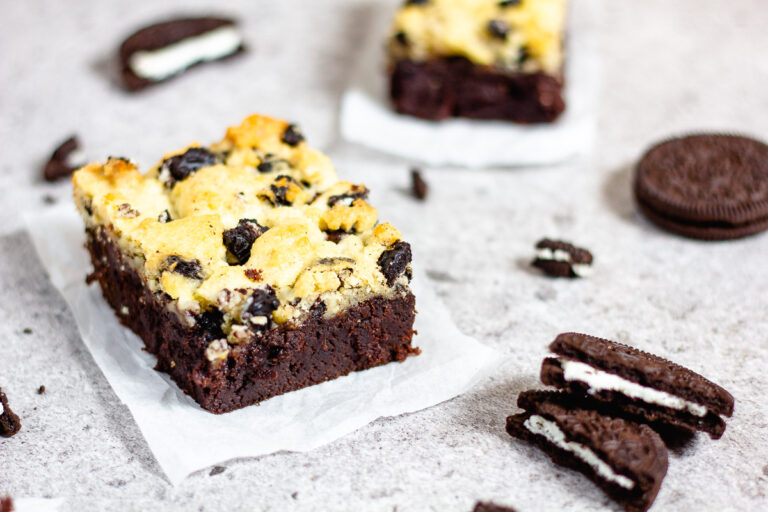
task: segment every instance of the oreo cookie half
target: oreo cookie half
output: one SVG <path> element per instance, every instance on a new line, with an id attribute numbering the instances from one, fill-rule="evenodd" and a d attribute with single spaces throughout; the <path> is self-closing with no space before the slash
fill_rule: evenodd
<path id="1" fill-rule="evenodd" d="M 120 47 L 119 56 L 124 86 L 131 91 L 136 91 L 153 84 L 165 81 L 201 63 L 223 59 L 244 51 L 242 36 L 232 19 L 206 17 L 176 19 L 151 25 L 136 32 L 127 38 Z"/>
<path id="2" fill-rule="evenodd" d="M 527 391 L 518 396 L 518 405 L 526 412 L 507 417 L 506 430 L 512 436 L 533 443 L 546 452 L 555 463 L 580 471 L 594 482 L 629 512 L 645 512 L 655 499 L 668 468 L 668 452 L 660 436 L 649 427 L 619 418 L 603 415 L 594 410 L 582 409 L 568 394 L 555 392 Z"/>
<path id="3" fill-rule="evenodd" d="M 748 137 L 720 134 L 698 134 L 667 140 L 650 148 L 635 167 L 634 192 L 640 211 L 652 222 L 669 231 L 688 237 L 707 240 L 722 240 L 744 237 L 768 229 L 768 145 Z"/>
<path id="4" fill-rule="evenodd" d="M 542 383 L 564 389 L 578 396 L 587 396 L 609 405 L 624 417 L 646 423 L 662 433 L 670 428 L 692 434 L 696 431 L 705 431 L 714 439 L 720 438 L 725 430 L 725 423 L 720 415 L 731 416 L 734 408 L 734 397 L 724 389 L 692 371 L 662 358 L 619 343 L 579 333 L 562 333 L 548 347 L 554 355 L 543 360 L 540 376 Z"/>

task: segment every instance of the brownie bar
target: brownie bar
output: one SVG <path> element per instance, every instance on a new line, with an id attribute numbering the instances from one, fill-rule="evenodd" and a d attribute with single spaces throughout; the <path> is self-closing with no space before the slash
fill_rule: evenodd
<path id="1" fill-rule="evenodd" d="M 378 219 L 378 211 L 367 202 L 368 188 L 339 179 L 329 158 L 309 147 L 298 125 L 255 114 L 227 130 L 224 139 L 206 147 L 195 145 L 167 155 L 145 175 L 129 159 L 113 158 L 81 168 L 73 176 L 75 202 L 84 221 L 94 270 L 91 279 L 99 281 L 105 296 L 125 325 L 134 330 L 158 359 L 157 370 L 168 372 L 181 388 L 209 411 L 220 413 L 345 374 L 405 358 L 419 351 L 411 347 L 414 299 L 408 287 L 411 277 L 411 248 L 394 226 Z"/>
<path id="2" fill-rule="evenodd" d="M 391 71 L 390 88 L 391 99 L 397 112 L 431 120 L 440 120 L 452 117 L 461 117 L 491 120 L 504 120 L 520 123 L 541 123 L 554 121 L 565 110 L 565 103 L 562 96 L 563 82 L 562 78 L 540 72 L 534 73 L 508 72 L 489 66 L 476 65 L 464 57 L 435 58 L 421 62 L 405 59 L 396 61 Z"/>
<path id="3" fill-rule="evenodd" d="M 149 351 L 158 357 L 156 369 L 168 373 L 181 389 L 191 396 L 204 408 L 215 413 L 228 412 L 286 392 L 299 389 L 357 371 L 404 359 L 420 351 L 411 345 L 415 298 L 411 293 L 395 298 L 375 297 L 356 305 L 329 319 L 323 318 L 324 308 L 321 302 L 313 310 L 313 314 L 298 327 L 283 325 L 268 331 L 256 341 L 233 347 L 228 358 L 220 363 L 206 359 L 205 352 L 210 343 L 223 336 L 219 320 L 209 313 L 200 316 L 193 327 L 184 325 L 177 314 L 168 308 L 170 301 L 162 294 L 156 295 L 150 291 L 104 227 L 87 230 L 87 244 L 95 271 L 89 278 L 99 282 L 103 295 L 115 311 L 121 322 L 141 337 Z"/>

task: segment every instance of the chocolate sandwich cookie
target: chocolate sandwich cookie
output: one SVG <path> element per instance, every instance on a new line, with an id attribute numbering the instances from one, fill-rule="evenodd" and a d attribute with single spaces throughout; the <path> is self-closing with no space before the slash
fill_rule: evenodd
<path id="1" fill-rule="evenodd" d="M 668 453 L 663 441 L 650 427 L 619 418 L 603 415 L 596 411 L 580 408 L 566 393 L 533 391 L 519 394 L 518 405 L 526 412 L 507 417 L 506 431 L 514 437 L 531 442 L 546 452 L 555 463 L 580 471 L 594 482 L 629 512 L 644 512 L 651 506 L 658 492 L 668 467 Z"/>
<path id="2" fill-rule="evenodd" d="M 656 145 L 647 151 L 635 168 L 634 191 L 639 210 L 651 221 L 666 230 L 688 237 L 707 240 L 722 240 L 744 237 L 768 229 L 768 146 L 758 141 L 742 136 L 715 134 L 700 134 L 671 139 Z"/>
<path id="3" fill-rule="evenodd" d="M 538 268 L 548 275 L 554 277 L 566 277 L 571 278 L 590 276 L 592 270 L 593 256 L 588 250 L 576 247 L 570 243 L 563 241 L 551 240 L 546 238 L 536 243 L 536 256 L 531 265 Z"/>
<path id="4" fill-rule="evenodd" d="M 542 382 L 581 395 L 587 395 L 603 403 L 609 403 L 625 417 L 648 423 L 655 428 L 671 427 L 692 433 L 698 430 L 706 432 L 714 439 L 720 438 L 725 430 L 725 423 L 720 416 L 732 416 L 735 400 L 726 390 L 692 371 L 662 358 L 625 345 L 583 334 L 565 333 L 558 335 L 549 347 L 556 356 L 546 358 L 542 364 L 541 377 Z"/>
<path id="5" fill-rule="evenodd" d="M 131 91 L 136 91 L 153 84 L 165 81 L 196 65 L 229 57 L 243 51 L 243 39 L 232 19 L 206 17 L 177 19 L 155 24 L 135 32 L 122 43 L 119 54 L 123 80 L 126 88 Z"/>
<path id="6" fill-rule="evenodd" d="M 10 409 L 6 395 L 0 388 L 0 436 L 6 437 L 10 437 L 16 434 L 21 429 L 21 423 L 19 417 Z"/>

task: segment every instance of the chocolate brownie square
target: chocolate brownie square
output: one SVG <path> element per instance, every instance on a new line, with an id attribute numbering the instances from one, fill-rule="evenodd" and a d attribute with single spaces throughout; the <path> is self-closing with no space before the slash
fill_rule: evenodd
<path id="1" fill-rule="evenodd" d="M 411 248 L 393 225 L 378 222 L 377 210 L 367 202 L 368 189 L 339 179 L 328 157 L 308 147 L 297 125 L 257 115 L 228 130 L 223 140 L 207 147 L 192 146 L 170 154 L 145 175 L 129 160 L 113 158 L 81 168 L 73 176 L 75 202 L 85 222 L 88 248 L 94 270 L 89 278 L 96 281 L 120 320 L 143 339 L 148 350 L 157 356 L 157 369 L 168 373 L 178 385 L 208 411 L 222 413 L 355 371 L 405 359 L 420 350 L 411 346 L 415 299 L 410 290 Z"/>

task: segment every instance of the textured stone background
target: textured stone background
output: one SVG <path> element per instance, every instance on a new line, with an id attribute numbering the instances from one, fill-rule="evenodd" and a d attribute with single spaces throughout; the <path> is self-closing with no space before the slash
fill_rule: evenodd
<path id="1" fill-rule="evenodd" d="M 617 509 L 580 475 L 553 466 L 543 454 L 506 436 L 502 426 L 518 392 L 537 385 L 538 368 L 547 343 L 560 331 L 580 330 L 624 341 L 686 364 L 732 391 L 737 409 L 722 440 L 714 442 L 701 435 L 690 448 L 674 454 L 654 510 L 768 509 L 768 376 L 768 274 L 765 266 L 768 236 L 717 244 L 684 240 L 660 232 L 635 215 L 629 193 L 629 167 L 649 142 L 680 132 L 713 129 L 768 136 L 768 31 L 768 11 L 763 0 L 605 1 L 605 23 L 595 27 L 602 39 L 605 71 L 598 144 L 591 158 L 555 168 L 477 171 L 425 169 L 432 193 L 427 204 L 417 204 L 405 194 L 408 163 L 340 143 L 336 135 L 337 104 L 373 12 L 364 2 L 294 0 L 210 2 L 123 2 L 32 0 L 4 4 L 0 35 L 0 141 L 0 382 L 25 425 L 20 435 L 0 442 L 0 492 L 19 497 L 64 497 L 67 510 L 470 510 L 476 499 L 492 499 L 523 511 Z M 68 201 L 69 185 L 40 183 L 38 169 L 56 143 L 73 132 L 79 133 L 92 159 L 112 154 L 131 156 L 146 167 L 168 150 L 194 140 L 211 141 L 246 114 L 257 111 L 300 121 L 313 144 L 330 151 L 342 176 L 368 184 L 382 216 L 400 226 L 416 249 L 416 263 L 427 271 L 461 329 L 508 354 L 509 362 L 473 392 L 426 411 L 379 421 L 311 453 L 286 453 L 225 463 L 220 473 L 199 472 L 174 489 L 167 483 L 126 408 L 120 404 L 81 342 L 71 316 L 45 276 L 21 224 L 20 211 L 42 207 L 45 194 Z M 252 52 L 238 61 L 206 68 L 139 96 L 127 96 L 110 84 L 110 53 L 129 31 L 170 12 L 206 12 L 209 7 L 241 17 Z M 531 272 L 525 264 L 542 234 L 567 238 L 592 249 L 597 259 L 595 278 L 577 282 L 550 281 Z"/>

